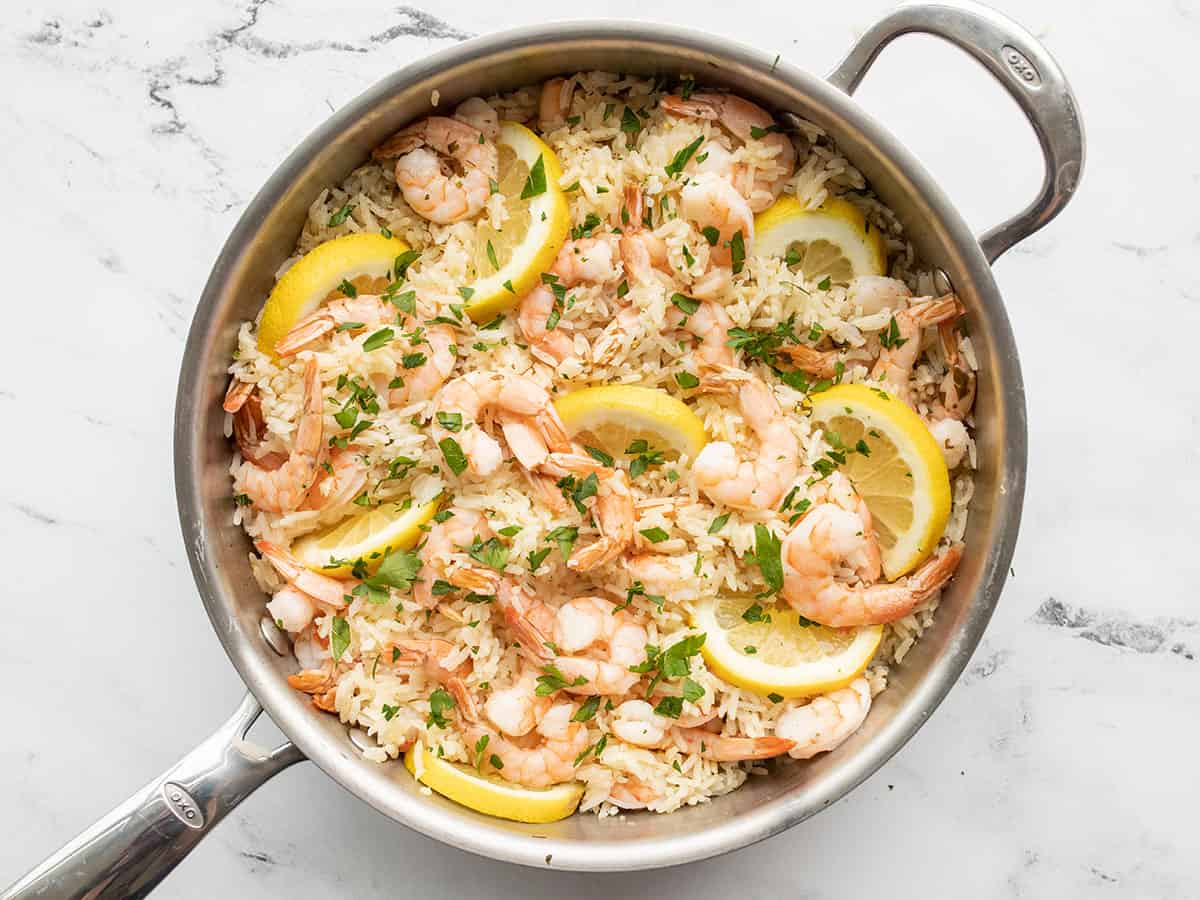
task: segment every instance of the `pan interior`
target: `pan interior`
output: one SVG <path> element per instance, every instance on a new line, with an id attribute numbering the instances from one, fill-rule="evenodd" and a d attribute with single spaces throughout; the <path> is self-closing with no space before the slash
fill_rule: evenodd
<path id="1" fill-rule="evenodd" d="M 176 420 L 176 478 L 182 526 L 195 577 L 215 628 L 237 669 L 275 721 L 310 758 L 347 788 L 391 818 L 454 845 L 496 858 L 528 864 L 594 870 L 620 870 L 676 864 L 734 849 L 786 828 L 837 800 L 896 752 L 936 706 L 966 664 L 997 601 L 1017 533 L 1025 466 L 1024 399 L 1015 347 L 991 273 L 966 225 L 914 158 L 851 100 L 819 79 L 766 55 L 714 37 L 667 28 L 617 23 L 581 23 L 533 28 L 472 41 L 426 59 L 390 77 L 339 111 L 290 155 L 249 206 L 218 259 L 193 321 L 180 378 Z M 666 816 L 635 814 L 603 820 L 583 814 L 549 825 L 522 825 L 483 817 L 436 796 L 424 796 L 399 761 L 381 766 L 363 759 L 336 718 L 316 711 L 283 680 L 297 665 L 273 649 L 260 632 L 264 597 L 249 574 L 247 537 L 229 520 L 229 445 L 222 433 L 221 399 L 239 322 L 256 316 L 280 263 L 291 253 L 313 198 L 365 160 L 373 146 L 407 122 L 431 112 L 430 97 L 436 90 L 442 110 L 471 95 L 493 93 L 586 69 L 669 76 L 692 75 L 703 85 L 730 88 L 779 112 L 792 112 L 824 127 L 901 219 L 924 260 L 944 269 L 968 308 L 971 333 L 981 367 L 977 408 L 979 462 L 964 563 L 939 607 L 936 622 L 897 668 L 863 728 L 836 752 L 753 779 L 732 794 Z"/>

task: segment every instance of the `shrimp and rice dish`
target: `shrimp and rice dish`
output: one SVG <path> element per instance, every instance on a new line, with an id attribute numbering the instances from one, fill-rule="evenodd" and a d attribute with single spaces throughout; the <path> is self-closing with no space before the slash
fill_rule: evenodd
<path id="1" fill-rule="evenodd" d="M 403 756 L 418 779 L 448 763 L 460 779 L 537 791 L 571 790 L 568 812 L 671 811 L 734 790 L 750 776 L 834 751 L 867 719 L 873 699 L 929 623 L 961 557 L 975 454 L 970 428 L 976 366 L 959 299 L 936 288 L 895 218 L 818 126 L 800 121 L 785 127 L 756 103 L 693 83 L 586 73 L 439 110 L 388 138 L 357 171 L 319 196 L 259 318 L 241 324 L 224 407 L 232 446 L 232 514 L 254 542 L 250 562 L 272 620 L 291 637 L 299 670 L 288 681 L 321 709 L 374 738 L 366 757 L 382 764 Z"/>

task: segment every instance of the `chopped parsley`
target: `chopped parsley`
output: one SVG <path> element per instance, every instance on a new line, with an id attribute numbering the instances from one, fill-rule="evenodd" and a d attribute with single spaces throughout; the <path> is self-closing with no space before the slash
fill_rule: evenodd
<path id="1" fill-rule="evenodd" d="M 332 621 L 330 635 L 330 651 L 334 661 L 338 661 L 348 648 L 351 640 L 349 623 L 346 619 L 336 615 Z"/>
<path id="2" fill-rule="evenodd" d="M 712 520 L 707 531 L 708 535 L 714 535 L 721 531 L 728 521 L 730 517 L 730 513 L 723 513 Z"/>
<path id="3" fill-rule="evenodd" d="M 444 728 L 448 725 L 444 714 L 455 707 L 455 702 L 452 696 L 445 690 L 439 687 L 432 692 L 429 699 L 430 711 L 427 721 L 427 726 Z"/>
<path id="4" fill-rule="evenodd" d="M 344 223 L 351 213 L 355 204 L 346 204 L 332 214 L 328 221 L 328 227 L 335 227 Z"/>
<path id="5" fill-rule="evenodd" d="M 681 173 L 692 157 L 704 142 L 704 137 L 702 135 L 677 152 L 669 164 L 665 167 L 665 171 L 668 177 L 673 177 Z"/>
<path id="6" fill-rule="evenodd" d="M 664 452 L 652 449 L 645 439 L 636 439 L 624 451 L 626 455 L 635 457 L 630 466 L 630 478 L 637 478 L 647 470 L 649 466 L 661 464 L 664 460 Z"/>
<path id="7" fill-rule="evenodd" d="M 640 530 L 640 533 L 649 541 L 656 544 L 664 541 L 668 539 L 669 535 L 665 530 L 660 527 L 654 527 Z"/>
<path id="8" fill-rule="evenodd" d="M 527 199 L 545 193 L 547 186 L 544 158 L 540 153 L 537 160 L 531 168 L 520 196 L 521 199 Z"/>
<path id="9" fill-rule="evenodd" d="M 755 524 L 755 543 L 754 558 L 771 593 L 779 591 L 783 585 L 783 574 L 781 556 L 781 542 L 765 525 Z"/>
<path id="10" fill-rule="evenodd" d="M 381 348 L 385 346 L 394 338 L 395 334 L 392 328 L 385 327 L 371 334 L 363 343 L 362 348 L 364 352 L 370 352 Z"/>
<path id="11" fill-rule="evenodd" d="M 895 316 L 891 316 L 887 327 L 881 332 L 879 337 L 880 343 L 885 349 L 897 349 L 903 346 L 909 340 L 900 337 L 900 333 Z"/>
<path id="12" fill-rule="evenodd" d="M 582 686 L 588 682 L 581 675 L 572 681 L 568 681 L 559 669 L 551 663 L 542 668 L 543 674 L 536 679 L 537 685 L 534 693 L 538 696 L 547 696 L 566 687 Z"/>
<path id="13" fill-rule="evenodd" d="M 452 437 L 446 437 L 439 441 L 438 445 L 442 452 L 445 462 L 455 475 L 460 475 L 466 470 L 468 463 L 460 445 Z"/>
<path id="14" fill-rule="evenodd" d="M 692 373 L 684 371 L 676 373 L 674 377 L 678 385 L 684 389 L 692 389 L 698 387 L 700 383 L 699 378 Z"/>

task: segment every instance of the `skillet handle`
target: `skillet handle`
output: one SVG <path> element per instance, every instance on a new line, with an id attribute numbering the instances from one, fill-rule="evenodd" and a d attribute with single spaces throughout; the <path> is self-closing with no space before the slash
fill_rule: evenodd
<path id="1" fill-rule="evenodd" d="M 173 766 L 0 894 L 0 900 L 30 900 L 34 898 L 109 900 L 144 897 L 245 797 L 279 771 L 305 758 L 299 749 L 288 742 L 268 752 L 245 739 L 246 733 L 263 710 L 248 692 L 235 713 L 213 734 Z"/>
<path id="2" fill-rule="evenodd" d="M 1018 24 L 988 7 L 966 0 L 940 3 L 915 3 L 897 8 L 871 27 L 826 79 L 834 86 L 851 95 L 883 48 L 898 36 L 915 32 L 935 35 L 962 49 L 984 66 L 1017 102 L 1035 132 L 1042 149 L 1046 169 L 1039 195 L 1024 211 L 984 233 L 979 242 L 990 264 L 1008 249 L 1044 226 L 1064 208 L 1078 186 L 1084 162 L 1084 132 L 1077 102 L 1060 68 L 1044 46 Z"/>

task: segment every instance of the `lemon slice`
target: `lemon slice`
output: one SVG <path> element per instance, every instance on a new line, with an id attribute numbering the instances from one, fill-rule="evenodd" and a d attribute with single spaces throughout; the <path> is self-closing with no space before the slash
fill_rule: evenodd
<path id="1" fill-rule="evenodd" d="M 784 257 L 797 266 L 807 280 L 818 281 L 828 277 L 832 283 L 845 285 L 858 276 L 885 274 L 886 270 L 886 249 L 882 234 L 867 222 L 863 214 L 856 206 L 840 198 L 829 198 L 816 209 L 807 211 L 794 196 L 785 195 L 758 216 L 755 222 L 755 252 L 760 255 Z"/>
<path id="2" fill-rule="evenodd" d="M 409 549 L 417 543 L 421 535 L 421 526 L 427 523 L 438 510 L 439 499 L 423 504 L 418 504 L 402 510 L 400 503 L 386 503 L 369 512 L 353 516 L 324 531 L 308 535 L 296 541 L 292 548 L 293 553 L 306 567 L 334 577 L 350 575 L 355 560 L 363 559 L 369 572 L 374 572 L 388 549 Z M 331 560 L 347 560 L 347 564 L 331 567 Z"/>
<path id="3" fill-rule="evenodd" d="M 708 441 L 702 421 L 686 404 L 664 391 L 656 388 L 617 385 L 587 388 L 559 397 L 554 404 L 569 434 L 585 444 L 605 451 L 614 456 L 620 456 L 635 440 L 645 440 L 652 449 L 664 450 L 677 456 L 685 454 L 693 460 Z"/>
<path id="4" fill-rule="evenodd" d="M 880 547 L 884 574 L 890 582 L 910 571 L 932 553 L 944 531 L 951 508 L 951 493 L 948 471 L 938 445 L 923 421 L 905 404 L 881 390 L 860 384 L 839 385 L 812 397 L 812 418 L 824 428 L 827 442 L 844 447 L 847 461 L 842 468 L 870 509 Z M 863 441 L 870 455 L 855 451 L 859 441 Z"/>
<path id="5" fill-rule="evenodd" d="M 860 628 L 834 628 L 808 623 L 786 604 L 772 604 L 744 597 L 723 597 L 706 602 L 697 609 L 693 623 L 707 635 L 702 652 L 711 670 L 727 681 L 763 695 L 776 694 L 782 697 L 802 697 L 834 690 L 850 682 L 864 669 L 872 657 L 882 636 L 882 626 L 877 625 Z"/>
<path id="6" fill-rule="evenodd" d="M 466 286 L 470 295 L 464 309 L 475 322 L 489 321 L 539 284 L 541 273 L 548 271 L 568 235 L 570 220 L 567 200 L 559 184 L 562 174 L 560 163 L 551 149 L 529 129 L 517 123 L 502 122 L 497 143 L 499 159 L 498 192 L 503 195 L 508 217 L 499 231 L 486 221 L 477 224 L 471 263 L 476 278 Z M 523 198 L 527 184 L 537 193 Z"/>
<path id="7" fill-rule="evenodd" d="M 299 320 L 313 311 L 344 281 L 353 281 L 357 278 L 388 278 L 397 256 L 411 249 L 404 241 L 374 233 L 359 233 L 344 236 L 322 243 L 306 254 L 286 271 L 273 288 L 263 309 L 258 332 L 258 345 L 261 352 L 274 356 L 274 347 L 295 325 Z"/>
<path id="8" fill-rule="evenodd" d="M 573 814 L 582 797 L 585 787 L 577 782 L 564 783 L 545 789 L 529 789 L 504 781 L 497 777 L 484 776 L 471 768 L 444 760 L 418 742 L 405 755 L 405 766 L 419 781 L 445 797 L 476 811 L 492 816 L 519 822 L 537 824 L 557 821 Z M 415 764 L 420 753 L 421 773 L 418 777 Z"/>

